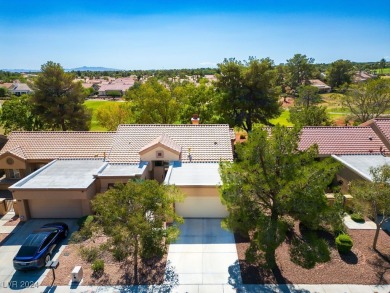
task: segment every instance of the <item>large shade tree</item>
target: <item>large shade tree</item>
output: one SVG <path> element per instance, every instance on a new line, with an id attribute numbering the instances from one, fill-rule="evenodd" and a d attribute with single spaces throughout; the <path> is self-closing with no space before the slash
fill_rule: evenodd
<path id="1" fill-rule="evenodd" d="M 276 81 L 277 73 L 274 69 L 273 61 L 268 58 L 262 59 L 249 58 L 245 63 L 234 59 L 226 59 L 218 65 L 220 72 L 217 76 L 218 79 L 216 85 L 217 89 L 221 94 L 217 103 L 217 111 L 221 116 L 221 120 L 228 123 L 232 126 L 238 126 L 249 132 L 253 129 L 254 123 L 258 123 L 269 124 L 268 120 L 277 116 L 280 112 L 280 105 L 278 102 L 278 91 L 276 87 Z"/>
<path id="2" fill-rule="evenodd" d="M 167 86 L 160 82 L 155 78 L 149 78 L 145 83 L 137 84 L 126 92 L 126 98 L 130 103 L 131 109 L 133 114 L 134 122 L 141 124 L 170 124 L 176 122 L 178 115 L 179 103 L 172 95 Z"/>
<path id="3" fill-rule="evenodd" d="M 198 85 L 191 82 L 187 82 L 175 85 L 172 89 L 172 96 L 176 98 L 179 103 L 179 108 L 177 109 L 179 113 L 178 121 L 181 123 L 186 124 L 190 123 L 192 115 L 197 113 L 201 120 L 201 123 L 207 124 L 208 123 L 212 123 L 215 121 L 214 114 L 214 103 L 215 103 L 217 94 L 214 86 L 209 84 L 207 79 L 200 79 Z"/>
<path id="4" fill-rule="evenodd" d="M 107 129 L 109 131 L 113 131 L 117 129 L 118 125 L 132 123 L 132 113 L 130 108 L 130 104 L 128 102 L 122 103 L 112 103 L 103 105 L 97 108 L 96 113 L 96 117 L 100 125 Z"/>
<path id="5" fill-rule="evenodd" d="M 309 84 L 309 79 L 313 77 L 314 67 L 313 62 L 314 64 L 314 58 L 309 58 L 305 55 L 299 54 L 295 54 L 292 58 L 287 60 L 286 66 L 287 76 L 287 81 L 291 89 L 296 90 L 301 86 Z"/>
<path id="6" fill-rule="evenodd" d="M 89 130 L 91 119 L 91 112 L 83 105 L 85 98 L 85 93 L 80 82 L 74 82 L 74 75 L 70 73 L 66 73 L 59 63 L 50 61 L 41 66 L 41 71 L 35 81 L 34 86 L 34 93 L 31 100 L 34 105 L 34 114 L 46 125 L 48 129 L 55 130 Z"/>
<path id="7" fill-rule="evenodd" d="M 369 80 L 358 84 L 351 87 L 343 97 L 342 103 L 349 109 L 353 116 L 352 118 L 358 122 L 363 123 L 371 119 L 376 118 L 390 110 L 390 80 L 384 79 L 371 79 Z"/>
<path id="8" fill-rule="evenodd" d="M 313 146 L 304 151 L 298 150 L 298 144 L 299 130 L 276 126 L 272 130 L 262 129 L 255 129 L 250 135 L 247 143 L 237 145 L 237 159 L 232 163 L 225 163 L 221 165 L 221 171 L 222 185 L 220 189 L 221 196 L 229 211 L 229 215 L 225 222 L 228 228 L 251 235 L 250 246 L 247 252 L 247 259 L 253 261 L 261 259 L 265 259 L 267 265 L 272 268 L 276 267 L 275 249 L 285 240 L 287 226 L 285 217 L 291 217 L 298 220 L 306 226 L 315 229 L 319 227 L 329 209 L 324 193 L 325 188 L 332 180 L 338 168 L 338 164 L 330 159 L 320 161 L 316 160 L 318 154 L 317 147 Z"/>
<path id="9" fill-rule="evenodd" d="M 373 249 L 377 249 L 377 245 L 380 229 L 386 221 L 390 219 L 390 165 L 385 165 L 380 167 L 372 168 L 369 170 L 373 181 L 353 181 L 351 185 L 351 192 L 354 198 L 354 202 L 357 209 L 365 215 L 373 219 L 376 225 L 376 230 L 373 242 Z"/>
<path id="10" fill-rule="evenodd" d="M 327 79 L 328 84 L 333 88 L 338 88 L 343 85 L 346 84 L 351 84 L 354 73 L 354 67 L 352 63 L 348 60 L 343 60 L 341 59 L 331 63 L 328 70 Z"/>
<path id="11" fill-rule="evenodd" d="M 0 117 L 0 124 L 4 129 L 5 135 L 12 131 L 22 130 L 27 131 L 32 131 L 39 130 L 43 129 L 43 124 L 39 117 L 33 114 L 34 105 L 30 102 L 30 96 L 26 95 L 19 96 L 21 97 L 12 96 L 10 100 L 6 100 L 3 104 L 1 108 Z"/>
<path id="12" fill-rule="evenodd" d="M 147 258 L 155 256 L 161 257 L 166 251 L 168 244 L 177 238 L 179 231 L 176 225 L 171 225 L 165 228 L 165 223 L 169 221 L 174 221 L 177 223 L 182 223 L 182 218 L 177 215 L 174 210 L 174 202 L 179 200 L 183 197 L 175 186 L 161 185 L 156 180 L 142 180 L 140 181 L 130 181 L 126 184 L 119 184 L 108 190 L 102 194 L 98 194 L 92 201 L 92 206 L 95 213 L 94 222 L 86 228 L 93 232 L 92 237 L 102 235 L 108 236 L 110 247 L 112 247 L 112 251 L 116 256 L 120 255 L 125 259 L 129 257 L 132 259 L 134 275 L 134 283 L 138 285 L 138 264 L 140 257 Z"/>

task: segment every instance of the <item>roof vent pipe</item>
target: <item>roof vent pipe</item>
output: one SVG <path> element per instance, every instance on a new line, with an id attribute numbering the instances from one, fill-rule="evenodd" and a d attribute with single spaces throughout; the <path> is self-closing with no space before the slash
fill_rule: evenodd
<path id="1" fill-rule="evenodd" d="M 200 121 L 199 115 L 197 114 L 193 114 L 192 118 L 191 119 L 192 124 L 194 125 L 198 125 Z"/>

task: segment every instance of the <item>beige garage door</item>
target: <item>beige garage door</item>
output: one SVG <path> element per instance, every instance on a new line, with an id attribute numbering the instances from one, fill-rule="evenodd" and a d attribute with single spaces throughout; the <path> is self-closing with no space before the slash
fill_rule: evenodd
<path id="1" fill-rule="evenodd" d="M 82 204 L 81 200 L 57 200 L 53 201 L 45 200 L 29 200 L 28 202 L 31 218 L 78 218 L 82 216 Z"/>
<path id="2" fill-rule="evenodd" d="M 187 196 L 183 202 L 175 204 L 176 213 L 182 217 L 191 218 L 222 218 L 227 217 L 228 213 L 225 206 L 221 202 L 219 196 L 209 196 L 211 197 L 205 196 L 200 197 L 192 196 Z"/>

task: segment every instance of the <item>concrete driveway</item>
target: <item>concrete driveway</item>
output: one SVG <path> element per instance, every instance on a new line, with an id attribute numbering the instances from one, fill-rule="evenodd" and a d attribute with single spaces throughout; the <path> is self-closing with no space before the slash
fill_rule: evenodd
<path id="1" fill-rule="evenodd" d="M 34 288 L 40 284 L 48 272 L 50 271 L 43 268 L 39 270 L 24 272 L 15 271 L 13 267 L 13 258 L 16 254 L 26 238 L 32 231 L 39 228 L 46 223 L 62 221 L 68 224 L 71 232 L 76 230 L 77 227 L 76 220 L 60 219 L 50 220 L 52 219 L 40 219 L 38 220 L 30 220 L 23 224 L 16 226 L 9 238 L 0 247 L 0 288 L 7 288 L 13 290 L 29 287 Z M 55 254 L 51 258 L 56 259 L 67 243 L 68 238 L 60 243 L 55 250 Z"/>
<path id="2" fill-rule="evenodd" d="M 190 284 L 219 285 L 228 284 L 230 275 L 229 271 L 240 272 L 237 260 L 238 260 L 234 237 L 232 233 L 221 228 L 221 219 L 185 219 L 185 223 L 180 226 L 181 233 L 179 239 L 173 244 L 169 245 L 168 258 L 168 266 L 172 267 L 167 271 L 174 271 L 178 276 L 178 283 L 181 285 Z M 241 276 L 239 272 L 239 276 L 232 276 L 237 280 L 241 280 Z M 233 269 L 236 265 L 238 268 Z"/>

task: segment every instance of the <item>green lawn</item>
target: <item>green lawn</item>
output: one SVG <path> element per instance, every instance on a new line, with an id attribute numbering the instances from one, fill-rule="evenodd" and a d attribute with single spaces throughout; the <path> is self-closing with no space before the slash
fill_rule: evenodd
<path id="1" fill-rule="evenodd" d="M 285 126 L 292 126 L 294 125 L 290 122 L 288 120 L 290 116 L 290 112 L 288 110 L 284 110 L 278 118 L 272 119 L 271 118 L 270 122 L 275 125 L 278 124 Z"/>
<path id="2" fill-rule="evenodd" d="M 112 103 L 118 103 L 118 101 L 100 100 L 86 100 L 84 104 L 85 104 L 87 108 L 92 110 L 92 116 L 91 127 L 90 131 L 107 131 L 107 129 L 106 129 L 100 125 L 96 118 L 96 110 L 101 106 L 106 105 Z"/>

